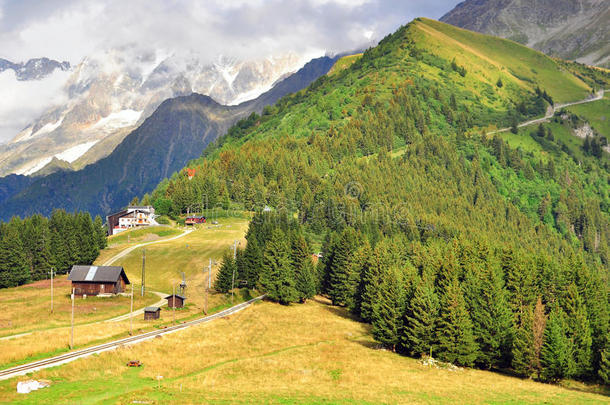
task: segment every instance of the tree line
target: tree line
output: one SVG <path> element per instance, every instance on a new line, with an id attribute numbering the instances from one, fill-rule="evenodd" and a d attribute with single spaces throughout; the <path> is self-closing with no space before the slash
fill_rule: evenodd
<path id="1" fill-rule="evenodd" d="M 0 288 L 13 287 L 33 281 L 44 279 L 50 276 L 51 269 L 58 274 L 66 274 L 74 264 L 92 264 L 98 256 L 100 249 L 106 248 L 106 232 L 101 217 L 97 216 L 93 220 L 87 212 L 77 212 L 70 214 L 62 210 L 54 210 L 49 219 L 39 214 L 22 219 L 14 216 L 9 222 L 0 223 Z"/>
<path id="2" fill-rule="evenodd" d="M 236 259 L 229 250 L 225 255 L 214 286 L 218 292 L 229 292 L 232 286 L 256 289 L 266 293 L 268 299 L 284 304 L 303 302 L 317 294 L 324 294 L 336 305 L 347 308 L 360 320 L 371 324 L 373 337 L 387 348 L 411 356 L 430 355 L 453 364 L 488 369 L 510 369 L 519 375 L 550 381 L 566 378 L 610 381 L 610 350 L 608 306 L 605 292 L 598 287 L 605 282 L 602 268 L 587 268 L 583 256 L 572 250 L 559 260 L 545 254 L 516 249 L 482 240 L 457 237 L 450 240 L 431 239 L 425 242 L 410 240 L 404 233 L 373 240 L 366 233 L 348 226 L 341 231 L 329 232 L 325 238 L 322 260 L 314 267 L 311 247 L 299 222 L 285 213 L 257 213 L 249 225 L 246 248 L 237 250 Z"/>

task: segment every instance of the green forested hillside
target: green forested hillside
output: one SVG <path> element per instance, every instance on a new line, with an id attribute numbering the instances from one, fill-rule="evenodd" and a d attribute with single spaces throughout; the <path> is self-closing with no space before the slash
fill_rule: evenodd
<path id="1" fill-rule="evenodd" d="M 305 298 L 296 292 L 304 274 L 297 254 L 290 260 L 290 252 L 322 246 L 323 254 L 316 288 L 371 323 L 379 342 L 414 356 L 431 350 L 449 362 L 486 367 L 511 367 L 524 376 L 534 374 L 551 381 L 565 376 L 587 379 L 608 376 L 610 353 L 608 337 L 608 268 L 610 261 L 610 177 L 606 156 L 577 153 L 553 140 L 528 138 L 518 134 L 487 136 L 488 130 L 543 115 L 550 101 L 580 100 L 590 93 L 593 85 L 608 85 L 609 75 L 578 67 L 578 77 L 562 63 L 512 42 L 472 33 L 434 21 L 418 19 L 383 40 L 360 58 L 271 107 L 240 122 L 188 166 L 197 170 L 192 180 L 183 171 L 160 185 L 149 197 L 159 212 L 174 215 L 220 205 L 255 210 L 268 206 L 297 218 L 297 224 L 283 226 L 282 233 L 298 227 L 310 240 L 305 249 L 297 236 L 288 247 L 281 233 L 266 227 L 247 259 L 260 273 L 239 276 L 285 303 Z M 287 281 L 279 286 L 270 281 L 279 277 Z M 294 275 L 282 267 L 292 266 Z"/>

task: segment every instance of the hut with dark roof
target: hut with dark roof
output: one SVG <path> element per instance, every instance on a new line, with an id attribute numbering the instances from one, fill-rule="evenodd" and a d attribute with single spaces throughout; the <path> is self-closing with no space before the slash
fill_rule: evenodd
<path id="1" fill-rule="evenodd" d="M 184 307 L 184 301 L 187 299 L 183 295 L 173 294 L 166 297 L 164 298 L 169 301 L 168 302 L 168 307 L 171 308 L 180 308 Z"/>
<path id="2" fill-rule="evenodd" d="M 68 278 L 72 283 L 75 295 L 79 296 L 88 295 L 96 296 L 100 294 L 117 294 L 123 292 L 127 284 L 130 284 L 123 267 L 117 266 L 94 266 L 74 265 L 71 270 Z"/>
<path id="3" fill-rule="evenodd" d="M 150 320 L 159 319 L 160 315 L 161 308 L 159 307 L 146 307 L 144 310 L 144 320 Z"/>

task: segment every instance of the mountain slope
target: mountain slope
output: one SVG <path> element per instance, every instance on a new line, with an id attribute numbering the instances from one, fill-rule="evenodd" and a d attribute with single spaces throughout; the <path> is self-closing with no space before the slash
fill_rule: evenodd
<path id="1" fill-rule="evenodd" d="M 189 181 L 183 174 L 159 186 L 152 199 L 174 216 L 200 204 L 203 189 L 227 190 L 229 197 L 249 210 L 266 205 L 299 208 L 299 215 L 319 232 L 327 226 L 341 228 L 342 224 L 363 224 L 370 220 L 369 204 L 381 206 L 395 216 L 393 205 L 406 206 L 407 223 L 430 228 L 434 235 L 476 234 L 485 238 L 547 250 L 577 239 L 588 251 L 602 256 L 605 263 L 610 262 L 610 199 L 608 166 L 595 158 L 577 160 L 566 153 L 560 143 L 546 144 L 547 152 L 539 157 L 530 156 L 522 150 L 509 150 L 500 140 L 480 140 L 480 133 L 545 114 L 548 103 L 544 97 L 559 101 L 583 99 L 591 92 L 588 75 L 595 76 L 600 72 L 582 67 L 577 77 L 564 64 L 514 42 L 479 34 L 427 19 L 418 19 L 382 41 L 343 71 L 317 80 L 306 90 L 278 101 L 273 113 L 230 130 L 227 136 L 207 148 L 203 157 L 188 164 L 202 174 Z M 394 150 L 392 155 L 405 157 L 373 170 L 375 157 L 381 150 Z M 483 170 L 491 182 L 486 185 L 475 183 L 475 190 L 467 191 L 471 186 L 464 173 L 481 178 L 471 171 Z M 339 209 L 365 209 L 354 218 L 337 218 L 332 215 Z M 393 229 L 398 222 L 386 218 L 383 226 Z M 608 86 L 610 76 L 604 73 L 597 80 Z M 212 203 L 223 196 L 205 192 Z M 351 199 L 352 184 L 360 204 Z M 538 215 L 547 209 L 554 213 L 549 216 Z M 442 189 L 444 198 L 434 200 Z M 497 212 L 507 212 L 500 219 Z"/>
<path id="2" fill-rule="evenodd" d="M 459 4 L 451 11 L 442 17 L 440 21 L 467 29 L 514 40 L 551 55 L 592 65 L 610 66 L 610 34 L 607 23 L 610 19 L 610 2 L 602 0 L 468 0 Z"/>
<path id="3" fill-rule="evenodd" d="M 577 77 L 565 69 L 566 64 L 508 40 L 473 33 L 432 20 L 418 19 L 387 37 L 343 70 L 321 78 L 305 90 L 280 100 L 268 114 L 240 122 L 179 174 L 160 184 L 150 197 L 158 213 L 179 216 L 204 204 L 203 210 L 232 201 L 233 208 L 260 212 L 250 222 L 245 253 L 238 255 L 239 281 L 260 286 L 270 300 L 293 302 L 312 293 L 304 280 L 314 273 L 316 289 L 370 324 L 374 337 L 383 347 L 416 357 L 432 351 L 436 359 L 468 367 L 509 369 L 518 375 L 556 381 L 565 377 L 586 380 L 608 379 L 608 353 L 610 270 L 610 166 L 603 155 L 578 154 L 568 135 L 541 126 L 532 133 L 487 134 L 496 126 L 524 121 L 546 111 L 549 99 L 584 98 L 592 89 L 586 84 L 597 69 L 583 69 Z M 315 273 L 300 261 L 314 251 L 323 252 Z M 532 349 L 547 319 L 544 347 L 538 352 Z M 610 74 L 598 78 L 605 87 L 610 81 Z M 512 146 L 518 136 L 523 146 Z"/>
<path id="4" fill-rule="evenodd" d="M 6 178 L 17 184 L 7 188 L 6 194 L 12 193 L 0 206 L 1 218 L 6 219 L 13 215 L 26 215 L 38 212 L 48 215 L 52 208 L 64 208 L 70 211 L 77 209 L 86 210 L 93 214 L 106 214 L 127 204 L 134 195 L 140 195 L 152 190 L 159 182 L 181 168 L 190 160 L 200 155 L 206 145 L 224 133 L 235 122 L 253 112 L 261 112 L 264 107 L 271 104 L 287 93 L 301 89 L 329 70 L 335 59 L 324 57 L 313 60 L 296 73 L 276 84 L 274 88 L 254 100 L 235 106 L 222 106 L 209 97 L 197 94 L 167 100 L 139 127 L 125 138 L 109 156 L 76 172 L 58 172 L 38 178 L 34 181 L 16 181 L 14 175 Z M 5 179 L 0 179 L 1 187 Z"/>

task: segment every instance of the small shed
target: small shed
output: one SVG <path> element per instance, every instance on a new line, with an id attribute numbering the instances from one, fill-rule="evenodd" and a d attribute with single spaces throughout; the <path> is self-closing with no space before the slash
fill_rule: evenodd
<path id="1" fill-rule="evenodd" d="M 186 297 L 177 294 L 173 294 L 166 297 L 164 298 L 168 300 L 168 308 L 180 308 L 184 307 L 184 302 L 186 299 Z"/>
<path id="2" fill-rule="evenodd" d="M 123 267 L 119 266 L 102 266 L 74 265 L 71 270 L 68 278 L 71 282 L 76 296 L 81 296 L 85 295 L 94 296 L 101 294 L 116 294 L 124 292 L 126 284 L 131 284 L 126 275 Z"/>
<path id="3" fill-rule="evenodd" d="M 160 311 L 162 309 L 159 307 L 146 307 L 144 310 L 144 320 L 150 320 L 159 319 L 160 315 Z"/>

